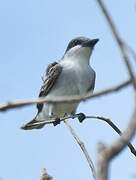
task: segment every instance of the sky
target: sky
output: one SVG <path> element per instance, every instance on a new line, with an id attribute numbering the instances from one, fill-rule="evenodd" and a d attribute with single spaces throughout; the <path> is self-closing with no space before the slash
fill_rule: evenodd
<path id="1" fill-rule="evenodd" d="M 90 60 L 90 64 L 96 72 L 96 79 L 95 92 L 115 85 L 128 79 L 128 75 L 127 70 L 115 40 L 99 7 L 95 0 L 71 0 L 67 1 L 59 0 L 55 1 L 45 0 L 5 0 L 0 2 L 0 104 L 10 100 L 18 100 L 37 97 L 41 84 L 42 86 L 41 74 L 45 72 L 47 65 L 53 61 L 58 61 L 63 55 L 69 41 L 73 38 L 80 36 L 84 36 L 92 39 L 99 38 L 100 40 L 97 44 Z M 0 177 L 4 180 L 37 180 L 40 174 L 41 168 L 46 168 L 48 173 L 53 176 L 54 180 L 67 179 L 93 179 L 92 174 L 83 153 L 77 144 L 66 126 L 63 122 L 54 128 L 53 125 L 46 125 L 42 130 L 23 131 L 19 127 L 32 119 L 36 113 L 36 108 L 34 104 L 23 108 L 15 109 L 5 112 L 0 112 Z M 119 92 L 82 102 L 76 112 L 82 112 L 88 115 L 97 115 L 106 117 L 111 119 L 121 130 L 125 129 L 133 111 L 134 99 L 133 88 L 130 86 Z M 79 137 L 84 143 L 87 150 L 96 167 L 98 142 L 102 142 L 108 146 L 119 137 L 105 122 L 94 119 L 86 119 L 81 125 L 76 118 L 75 120 L 69 120 L 69 122 Z M 122 0 L 116 1 L 112 0 L 108 1 L 104 0 L 105 3 L 115 23 L 122 38 L 136 50 L 136 40 L 135 36 L 136 28 L 136 1 Z M 110 165 L 109 176 L 109 180 L 118 179 L 134 179 L 134 174 L 136 177 L 136 159 L 126 146 L 124 151 L 113 159 Z M 136 137 L 134 137 L 132 143 L 136 148 Z M 134 68 L 135 63 L 131 57 L 131 62 Z"/>

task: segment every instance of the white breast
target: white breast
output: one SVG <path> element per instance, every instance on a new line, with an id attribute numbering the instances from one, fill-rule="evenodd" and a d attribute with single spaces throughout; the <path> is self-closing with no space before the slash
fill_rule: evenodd
<path id="1" fill-rule="evenodd" d="M 68 62 L 60 63 L 63 67 L 62 71 L 59 77 L 53 87 L 49 93 L 46 97 L 52 98 L 56 98 L 58 96 L 66 96 L 83 95 L 87 93 L 87 91 L 91 85 L 92 80 L 94 77 L 94 73 L 90 66 L 86 65 L 75 64 L 71 61 L 72 62 Z M 50 113 L 52 113 L 58 116 L 62 116 L 66 114 L 64 113 L 70 114 L 75 111 L 79 103 L 62 103 L 50 104 L 50 105 L 45 103 L 44 106 L 42 113 L 39 114 L 38 118 L 40 121 L 43 117 L 46 118 L 52 114 Z"/>

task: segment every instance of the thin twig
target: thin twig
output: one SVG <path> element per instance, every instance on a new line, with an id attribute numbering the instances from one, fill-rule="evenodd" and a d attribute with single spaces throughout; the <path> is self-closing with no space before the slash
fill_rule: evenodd
<path id="1" fill-rule="evenodd" d="M 76 102 L 83 100 L 89 99 L 97 97 L 119 91 L 120 90 L 125 87 L 126 87 L 131 84 L 132 81 L 130 80 L 128 80 L 124 82 L 119 84 L 119 85 L 103 90 L 92 94 L 93 93 L 89 93 L 84 96 L 80 96 L 58 97 L 54 98 L 56 99 L 46 98 L 29 99 L 25 100 L 11 101 L 10 101 L 0 106 L 0 111 L 4 111 L 8 110 L 12 108 L 17 108 L 22 107 L 28 105 L 39 103 L 52 103 L 56 102 L 58 103 L 62 103 L 69 102 L 67 103 Z"/>
<path id="2" fill-rule="evenodd" d="M 119 35 L 119 34 L 115 26 L 115 25 L 112 20 L 109 14 L 109 13 L 105 7 L 104 2 L 103 4 L 102 0 L 97 0 L 97 2 L 102 11 L 105 16 L 106 19 L 113 34 L 116 40 L 121 52 L 123 58 L 127 68 L 129 75 L 132 80 L 134 89 L 136 90 L 136 83 L 135 78 L 133 73 L 131 63 L 130 65 L 128 54 L 127 56 L 125 45 L 123 41 Z"/>
<path id="3" fill-rule="evenodd" d="M 135 99 L 135 104 L 134 111 L 132 115 L 132 117 L 126 129 L 119 138 L 108 147 L 105 147 L 103 150 L 98 152 L 97 169 L 96 180 L 106 180 L 108 176 L 108 169 L 111 158 L 112 159 L 125 148 L 128 143 L 134 135 L 136 131 L 136 101 Z"/>
<path id="4" fill-rule="evenodd" d="M 65 119 L 64 121 L 65 123 L 69 129 L 71 133 L 81 148 L 87 160 L 92 172 L 92 174 L 94 178 L 94 180 L 96 175 L 94 166 L 92 160 L 91 160 L 89 155 L 85 147 L 83 142 L 81 141 L 80 140 L 77 135 L 76 135 L 74 131 L 70 125 Z"/>
<path id="5" fill-rule="evenodd" d="M 108 118 L 103 117 L 99 116 L 85 116 L 86 119 L 93 119 L 91 118 L 96 119 L 98 119 L 104 121 L 110 125 L 119 135 L 122 135 L 122 133 L 120 129 Z M 24 126 L 26 130 L 26 126 L 29 128 L 31 128 L 35 126 L 47 124 L 50 124 L 55 123 L 56 120 L 54 119 L 51 120 L 45 121 L 44 120 L 36 123 L 31 124 L 31 122 L 29 125 L 29 121 L 26 125 L 21 126 L 21 129 L 24 129 Z M 60 121 L 66 121 L 64 120 L 69 119 L 78 118 L 78 114 L 74 114 L 76 115 L 72 115 L 67 117 L 60 118 Z M 136 151 L 132 144 L 129 142 L 127 143 L 129 144 L 127 144 L 131 152 L 136 156 Z"/>
<path id="6" fill-rule="evenodd" d="M 122 132 L 120 130 L 110 119 L 98 116 L 86 116 L 86 118 L 93 118 L 105 121 L 107 123 L 120 135 L 122 135 Z M 132 144 L 129 142 L 127 143 L 129 144 L 127 144 L 131 152 L 136 156 L 136 151 Z"/>
<path id="7" fill-rule="evenodd" d="M 130 52 L 133 57 L 133 58 L 135 61 L 136 64 L 136 53 L 132 47 L 125 43 L 125 45 L 126 49 Z"/>
<path id="8" fill-rule="evenodd" d="M 136 130 L 136 98 L 135 100 L 135 104 L 132 116 L 130 122 L 129 122 L 127 127 L 126 129 L 119 138 L 108 147 L 107 146 L 106 153 L 108 153 L 108 158 L 111 159 L 121 151 L 126 146 L 133 136 L 135 134 Z"/>
<path id="9" fill-rule="evenodd" d="M 106 180 L 108 176 L 108 169 L 110 160 L 114 157 L 125 148 L 125 147 L 131 139 L 133 136 L 136 130 L 136 103 L 135 105 L 134 112 L 130 121 L 126 129 L 122 134 L 118 140 L 113 143 L 108 147 L 105 147 L 102 145 L 104 148 L 100 148 L 99 147 L 100 151 L 98 151 L 98 158 L 96 179 L 99 180 Z M 97 2 L 102 11 L 106 18 L 112 32 L 116 40 L 121 52 L 123 58 L 125 63 L 130 77 L 131 77 L 133 84 L 134 89 L 136 90 L 136 82 L 133 74 L 132 67 L 129 61 L 129 58 L 127 54 L 125 45 L 123 41 L 119 35 L 115 26 L 103 2 L 101 1 L 103 0 L 97 0 Z"/>
<path id="10" fill-rule="evenodd" d="M 36 126 L 48 124 L 52 124 L 56 122 L 56 119 L 52 119 L 50 120 L 42 120 L 32 124 L 31 121 L 26 124 L 21 126 L 20 128 L 22 129 L 26 129 L 26 125 L 28 128 L 31 128 Z M 74 115 L 76 116 L 73 115 L 72 116 L 64 117 L 60 118 L 60 121 L 63 121 L 67 119 L 75 118 L 78 116 Z M 29 125 L 29 123 L 30 123 L 30 124 Z"/>

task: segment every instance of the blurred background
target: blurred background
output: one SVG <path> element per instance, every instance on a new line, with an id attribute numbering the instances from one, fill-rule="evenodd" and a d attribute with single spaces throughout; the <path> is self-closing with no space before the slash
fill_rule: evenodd
<path id="1" fill-rule="evenodd" d="M 80 36 L 85 36 L 91 38 L 99 38 L 100 40 L 95 47 L 90 63 L 93 68 L 96 72 L 96 81 L 95 92 L 115 85 L 129 78 L 120 52 L 102 13 L 95 0 L 74 0 L 65 1 L 61 0 L 54 1 L 46 0 L 21 0 L 23 1 L 14 0 L 0 1 L 0 103 L 10 100 L 36 98 L 42 83 L 41 76 L 48 64 L 53 61 L 57 61 L 62 57 L 68 43 L 73 38 Z M 73 138 L 63 121 L 59 126 L 46 125 L 42 130 L 22 131 L 19 127 L 29 121 L 35 116 L 36 110 L 35 105 L 25 107 L 11 110 L 0 114 L 0 177 L 4 180 L 37 180 L 40 174 L 41 168 L 46 168 L 48 173 L 52 175 L 55 180 L 66 179 L 64 180 L 75 179 L 93 179 L 92 174 L 83 153 Z M 120 92 L 94 99 L 81 103 L 77 111 L 85 113 L 87 115 L 97 115 L 109 118 L 122 130 L 125 128 L 132 113 L 134 102 L 133 100 L 134 96 L 132 87 L 130 86 Z M 97 154 L 97 143 L 101 141 L 109 146 L 118 136 L 106 123 L 95 119 L 87 119 L 81 124 L 76 120 L 68 120 L 80 138 L 84 143 L 94 163 L 96 164 Z M 136 25 L 135 21 L 136 17 L 136 2 L 132 0 L 105 1 L 104 1 L 118 29 L 121 36 L 136 51 Z M 110 179 L 122 179 L 126 180 L 131 179 L 136 179 L 136 159 L 127 147 L 123 152 L 112 161 L 110 168 Z M 132 142 L 136 148 L 136 138 L 133 138 Z M 132 61 L 134 68 L 136 64 Z"/>

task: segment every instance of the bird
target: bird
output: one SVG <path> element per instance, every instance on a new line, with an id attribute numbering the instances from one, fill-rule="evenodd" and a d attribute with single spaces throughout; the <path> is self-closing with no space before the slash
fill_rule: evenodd
<path id="1" fill-rule="evenodd" d="M 82 96 L 88 93 L 92 93 L 94 89 L 96 76 L 95 72 L 89 63 L 91 55 L 96 44 L 99 40 L 98 38 L 94 39 L 92 39 L 85 37 L 76 37 L 69 42 L 65 52 L 62 58 L 57 62 L 56 61 L 49 64 L 46 70 L 46 75 L 42 85 L 39 93 L 39 97 L 45 97 L 54 99 L 57 97 L 65 97 L 77 95 Z M 80 101 L 79 102 L 63 103 L 37 103 L 37 113 L 35 117 L 30 121 L 21 127 L 21 129 L 28 130 L 34 129 L 38 129 L 42 128 L 45 124 L 34 125 L 38 122 L 54 119 L 56 119 L 56 124 L 53 125 L 55 125 L 59 124 L 59 119 L 66 116 L 75 114 Z"/>

